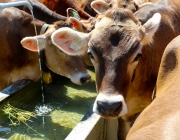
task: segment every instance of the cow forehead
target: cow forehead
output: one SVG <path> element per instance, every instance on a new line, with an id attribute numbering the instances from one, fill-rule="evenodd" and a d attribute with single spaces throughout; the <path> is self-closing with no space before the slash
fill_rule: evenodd
<path id="1" fill-rule="evenodd" d="M 16 17 L 22 17 L 22 15 L 19 11 L 15 10 L 13 9 L 15 8 L 5 8 L 4 11 L 9 12 L 10 15 Z"/>
<path id="2" fill-rule="evenodd" d="M 106 17 L 102 18 L 99 22 L 96 23 L 95 28 L 96 29 L 101 28 L 105 27 L 104 28 L 109 26 L 113 24 L 114 23 L 112 19 Z"/>
<path id="3" fill-rule="evenodd" d="M 95 29 L 92 31 L 90 40 L 91 44 L 93 42 L 99 43 L 98 46 L 101 46 L 99 45 L 103 43 L 101 42 L 106 42 L 108 45 L 108 42 L 111 42 L 113 38 L 113 41 L 120 42 L 120 40 L 122 44 L 124 43 L 128 43 L 126 38 L 131 39 L 129 38 L 136 38 L 136 40 L 140 41 L 139 33 L 138 28 L 139 25 L 134 22 L 134 21 L 130 19 L 126 19 L 122 21 L 124 22 L 119 21 L 119 22 L 107 17 L 103 17 L 97 24 L 96 22 Z M 134 39 L 132 40 L 136 41 Z"/>
<path id="4" fill-rule="evenodd" d="M 115 19 L 108 17 L 105 17 L 98 19 L 98 22 L 96 22 L 95 28 L 92 33 L 92 37 L 97 35 L 98 34 L 107 35 L 102 32 L 106 31 L 109 27 L 115 26 L 114 27 L 116 26 L 118 31 L 120 29 L 123 31 L 118 33 L 122 34 L 128 34 L 130 36 L 136 36 L 138 39 L 139 34 L 138 30 L 140 26 L 141 26 L 139 22 L 136 21 L 136 22 L 132 19 L 130 18 L 132 17 L 126 18 L 128 17 L 124 18 L 119 18 L 120 20 Z M 109 31 L 110 34 L 111 32 L 111 30 L 107 30 Z M 113 30 L 112 31 L 113 33 Z"/>

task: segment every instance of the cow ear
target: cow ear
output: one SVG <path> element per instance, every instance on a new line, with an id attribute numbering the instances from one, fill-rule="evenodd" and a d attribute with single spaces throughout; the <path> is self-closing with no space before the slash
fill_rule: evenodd
<path id="1" fill-rule="evenodd" d="M 81 19 L 77 11 L 72 8 L 68 8 L 66 11 L 67 13 L 67 17 L 71 17 L 75 18 L 80 21 Z"/>
<path id="2" fill-rule="evenodd" d="M 31 51 L 35 51 L 36 52 L 45 48 L 45 39 L 43 38 L 30 37 L 26 37 L 22 39 L 21 42 L 22 46 L 26 49 L 30 50 Z"/>
<path id="3" fill-rule="evenodd" d="M 84 32 L 83 26 L 81 22 L 77 19 L 73 17 L 70 17 L 69 19 L 75 29 L 78 31 Z"/>
<path id="4" fill-rule="evenodd" d="M 155 13 L 152 18 L 149 19 L 143 26 L 145 29 L 145 35 L 142 41 L 144 45 L 145 44 L 149 44 L 153 42 L 153 37 L 156 31 L 157 31 L 160 24 L 161 19 L 161 15 L 159 13 Z"/>
<path id="5" fill-rule="evenodd" d="M 96 0 L 92 2 L 91 3 L 91 7 L 99 14 L 101 14 L 107 11 L 110 7 L 110 5 L 104 1 L 100 0 Z"/>
<path id="6" fill-rule="evenodd" d="M 86 33 L 79 32 L 74 30 L 67 27 L 62 27 L 64 28 L 61 28 L 52 33 L 51 38 L 52 41 L 54 45 L 55 45 L 61 50 L 66 53 L 70 55 L 80 55 L 84 54 L 87 50 L 87 46 L 90 36 L 90 34 Z"/>
<path id="7" fill-rule="evenodd" d="M 134 4 L 137 10 L 142 9 L 140 8 L 144 7 L 148 5 L 152 5 L 154 3 L 150 2 L 145 2 L 138 5 L 134 2 Z"/>

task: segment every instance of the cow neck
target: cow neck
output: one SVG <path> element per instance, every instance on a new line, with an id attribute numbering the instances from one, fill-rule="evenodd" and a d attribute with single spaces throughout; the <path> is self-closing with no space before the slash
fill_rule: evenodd
<path id="1" fill-rule="evenodd" d="M 46 67 L 45 60 L 46 62 L 45 58 L 44 49 L 40 50 L 40 60 L 41 68 L 44 72 L 48 72 L 50 70 Z M 48 28 L 49 25 L 45 23 L 42 27 L 40 31 L 40 35 L 44 34 Z"/>

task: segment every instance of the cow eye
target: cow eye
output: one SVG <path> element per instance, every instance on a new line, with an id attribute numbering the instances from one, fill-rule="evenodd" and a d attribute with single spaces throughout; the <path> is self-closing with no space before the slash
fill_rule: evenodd
<path id="1" fill-rule="evenodd" d="M 131 78 L 131 83 L 132 83 L 135 77 L 136 68 L 133 73 L 132 80 Z"/>
<path id="2" fill-rule="evenodd" d="M 127 8 L 127 5 L 123 5 L 122 4 L 123 8 Z"/>
<path id="3" fill-rule="evenodd" d="M 133 62 L 140 60 L 139 59 L 142 55 L 142 53 L 138 53 L 134 59 Z"/>
<path id="4" fill-rule="evenodd" d="M 94 58 L 91 52 L 88 52 L 89 57 L 92 59 L 94 59 Z"/>

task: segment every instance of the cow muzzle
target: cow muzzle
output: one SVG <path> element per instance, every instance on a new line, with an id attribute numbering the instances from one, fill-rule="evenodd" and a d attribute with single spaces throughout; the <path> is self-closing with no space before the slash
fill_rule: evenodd
<path id="1" fill-rule="evenodd" d="M 125 115 L 126 113 L 127 115 L 127 106 L 122 95 L 108 95 L 101 93 L 99 93 L 94 103 L 93 110 L 96 114 L 100 115 L 105 118 L 117 118 Z"/>
<path id="2" fill-rule="evenodd" d="M 86 73 L 79 73 L 70 77 L 71 81 L 76 84 L 78 85 L 82 85 L 88 82 L 89 80 L 90 82 L 91 76 L 88 72 Z"/>

